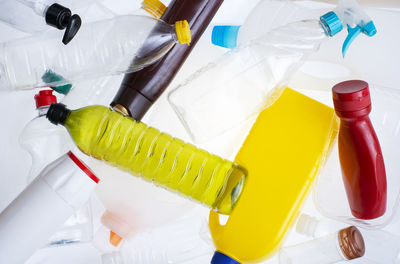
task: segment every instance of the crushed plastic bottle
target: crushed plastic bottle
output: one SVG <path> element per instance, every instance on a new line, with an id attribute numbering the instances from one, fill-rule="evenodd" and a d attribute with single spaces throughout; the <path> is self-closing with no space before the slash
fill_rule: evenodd
<path id="1" fill-rule="evenodd" d="M 12 41 L 2 44 L 0 48 L 0 84 L 2 88 L 15 89 L 28 89 L 38 87 L 58 86 L 84 79 L 90 79 L 102 76 L 119 73 L 137 71 L 155 62 L 168 52 L 176 43 L 189 44 L 191 40 L 190 30 L 187 21 L 177 21 L 173 26 L 159 20 L 145 16 L 126 15 L 85 24 L 81 27 L 80 32 L 69 45 L 65 46 L 58 42 L 58 32 L 54 31 L 43 32 L 33 36 Z M 43 79 L 49 71 L 54 72 L 64 78 L 50 82 Z"/>
<path id="2" fill-rule="evenodd" d="M 54 124 L 60 124 L 66 127 L 76 144 L 85 154 L 108 162 L 143 178 L 192 198 L 209 207 L 223 214 L 229 214 L 237 203 L 244 186 L 247 173 L 245 169 L 229 161 L 207 152 L 148 126 L 122 114 L 103 106 L 91 106 L 71 111 L 62 104 L 52 104 L 47 114 L 47 118 Z"/>

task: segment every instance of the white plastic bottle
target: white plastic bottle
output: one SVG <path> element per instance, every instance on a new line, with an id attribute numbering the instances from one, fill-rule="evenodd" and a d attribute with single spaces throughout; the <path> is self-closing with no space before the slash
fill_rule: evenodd
<path id="1" fill-rule="evenodd" d="M 271 105 L 280 96 L 281 88 L 292 74 L 299 68 L 308 55 L 317 52 L 324 40 L 334 36 L 342 30 L 344 24 L 350 23 L 350 21 L 364 23 L 359 21 L 361 14 L 356 13 L 360 9 L 351 9 L 352 13 L 346 14 L 344 22 L 335 12 L 328 12 L 317 20 L 304 20 L 293 22 L 270 31 L 265 35 L 229 52 L 191 75 L 188 79 L 169 94 L 168 100 L 193 139 L 198 142 L 208 140 L 224 132 L 257 114 L 265 108 Z M 373 35 L 374 27 L 372 21 L 367 28 Z M 346 42 L 346 48 L 352 42 Z"/>
<path id="2" fill-rule="evenodd" d="M 333 234 L 309 241 L 304 243 L 282 248 L 279 254 L 279 264 L 326 264 L 335 263 L 341 261 L 354 259 L 362 257 L 365 252 L 365 246 L 362 234 L 356 227 L 353 226 L 343 229 Z"/>
<path id="3" fill-rule="evenodd" d="M 68 44 L 74 37 L 81 25 L 81 19 L 79 15 L 75 14 L 73 15 L 70 9 L 60 4 L 53 0 L 0 0 L 0 10 L 7 10 L 7 12 L 0 12 L 0 20 L 1 20 L 14 27 L 25 32 L 36 32 L 47 29 L 46 24 L 61 30 L 66 30 L 62 39 L 63 44 Z M 61 2 L 72 2 L 74 1 L 63 1 Z M 60 37 L 58 41 L 62 41 Z"/>
<path id="4" fill-rule="evenodd" d="M 17 264 L 23 263 L 38 249 L 45 244 L 48 238 L 61 227 L 67 218 L 72 215 L 74 211 L 82 207 L 88 200 L 99 179 L 71 152 L 69 152 L 48 165 L 41 173 L 0 215 L 0 263 Z"/>
<path id="5" fill-rule="evenodd" d="M 136 71 L 158 60 L 172 48 L 176 43 L 189 44 L 191 39 L 190 30 L 187 21 L 177 21 L 174 25 L 170 25 L 160 20 L 145 16 L 126 15 L 110 19 L 93 22 L 82 25 L 79 34 L 66 46 L 59 42 L 59 35 L 57 31 L 51 31 L 43 32 L 33 36 L 5 43 L 0 46 L 0 87 L 12 89 L 26 89 L 45 86 L 56 86 L 84 79 L 90 79 L 111 74 Z"/>

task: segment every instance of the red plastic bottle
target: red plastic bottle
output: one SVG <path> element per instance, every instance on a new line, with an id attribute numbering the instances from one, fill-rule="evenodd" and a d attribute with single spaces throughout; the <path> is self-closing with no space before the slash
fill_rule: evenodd
<path id="1" fill-rule="evenodd" d="M 379 142 L 369 117 L 371 110 L 371 101 L 368 83 L 360 80 L 352 80 L 339 83 L 334 86 L 332 90 L 333 94 L 333 100 L 336 113 L 341 118 L 339 136 L 339 155 L 342 171 L 343 179 L 352 215 L 360 219 L 373 219 L 381 216 L 386 212 L 387 190 L 387 186 L 384 162 Z"/>

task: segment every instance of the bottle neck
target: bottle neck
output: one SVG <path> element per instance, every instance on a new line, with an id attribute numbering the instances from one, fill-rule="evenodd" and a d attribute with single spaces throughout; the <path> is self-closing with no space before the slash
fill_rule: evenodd
<path id="1" fill-rule="evenodd" d="M 38 112 L 38 116 L 41 117 L 46 115 L 50 106 L 43 106 L 38 108 L 37 107 Z"/>

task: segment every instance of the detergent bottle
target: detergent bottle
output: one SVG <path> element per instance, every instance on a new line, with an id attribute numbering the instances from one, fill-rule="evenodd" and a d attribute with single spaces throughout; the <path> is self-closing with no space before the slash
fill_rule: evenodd
<path id="1" fill-rule="evenodd" d="M 52 104 L 47 114 L 47 118 L 54 124 L 60 124 L 66 127 L 78 147 L 86 154 L 100 160 L 104 160 L 109 163 L 159 185 L 186 195 L 223 214 L 231 213 L 239 198 L 244 186 L 247 173 L 243 167 L 193 146 L 169 135 L 159 131 L 120 113 L 103 106 L 90 106 L 71 111 L 62 104 Z"/>
<path id="2" fill-rule="evenodd" d="M 221 222 L 221 217 L 217 212 L 211 211 L 209 217 L 209 225 L 212 237 L 217 250 L 211 262 L 213 264 L 260 262 L 276 253 L 282 244 L 285 236 L 298 217 L 303 203 L 336 137 L 338 128 L 338 122 L 333 109 L 286 87 L 281 97 L 273 105 L 264 110 L 258 117 L 237 155 L 235 161 L 245 167 L 248 171 L 246 183 L 240 199 L 225 224 Z"/>
<path id="3" fill-rule="evenodd" d="M 172 25 L 148 16 L 126 15 L 114 18 L 87 23 L 82 26 L 80 33 L 69 45 L 65 46 L 58 42 L 58 32 L 50 31 L 42 32 L 33 36 L 3 43 L 0 48 L 0 84 L 7 89 L 31 89 L 37 87 L 62 85 L 84 79 L 91 79 L 108 75 L 139 70 L 155 62 L 167 53 L 176 43 L 189 44 L 191 40 L 190 28 L 186 20 L 178 21 Z M 53 72 L 64 78 L 49 78 Z"/>
<path id="4" fill-rule="evenodd" d="M 49 124 L 45 117 L 49 108 L 52 103 L 57 103 L 57 99 L 52 90 L 43 90 L 35 95 L 36 107 L 38 111 L 38 116 L 32 120 L 26 125 L 19 138 L 20 144 L 32 155 L 32 165 L 28 175 L 27 182 L 31 182 L 47 164 L 59 157 L 73 147 L 73 143 L 66 132 L 59 128 Z"/>
<path id="5" fill-rule="evenodd" d="M 169 94 L 168 100 L 191 137 L 195 141 L 200 143 L 215 137 L 247 120 L 275 102 L 280 95 L 287 81 L 297 70 L 308 56 L 318 51 L 324 41 L 338 34 L 346 24 L 355 25 L 371 35 L 375 34 L 376 30 L 371 20 L 363 17 L 362 8 L 348 7 L 348 2 L 340 1 L 339 7 L 333 11 L 327 13 L 318 19 L 302 20 L 290 23 L 274 29 L 242 46 L 225 54 L 196 72 L 189 77 Z M 343 49 L 343 56 L 347 50 L 353 38 L 346 40 Z M 350 12 L 340 11 L 346 10 L 347 6 Z M 365 25 L 364 21 L 371 21 Z M 348 35 L 354 37 L 356 33 Z"/>

